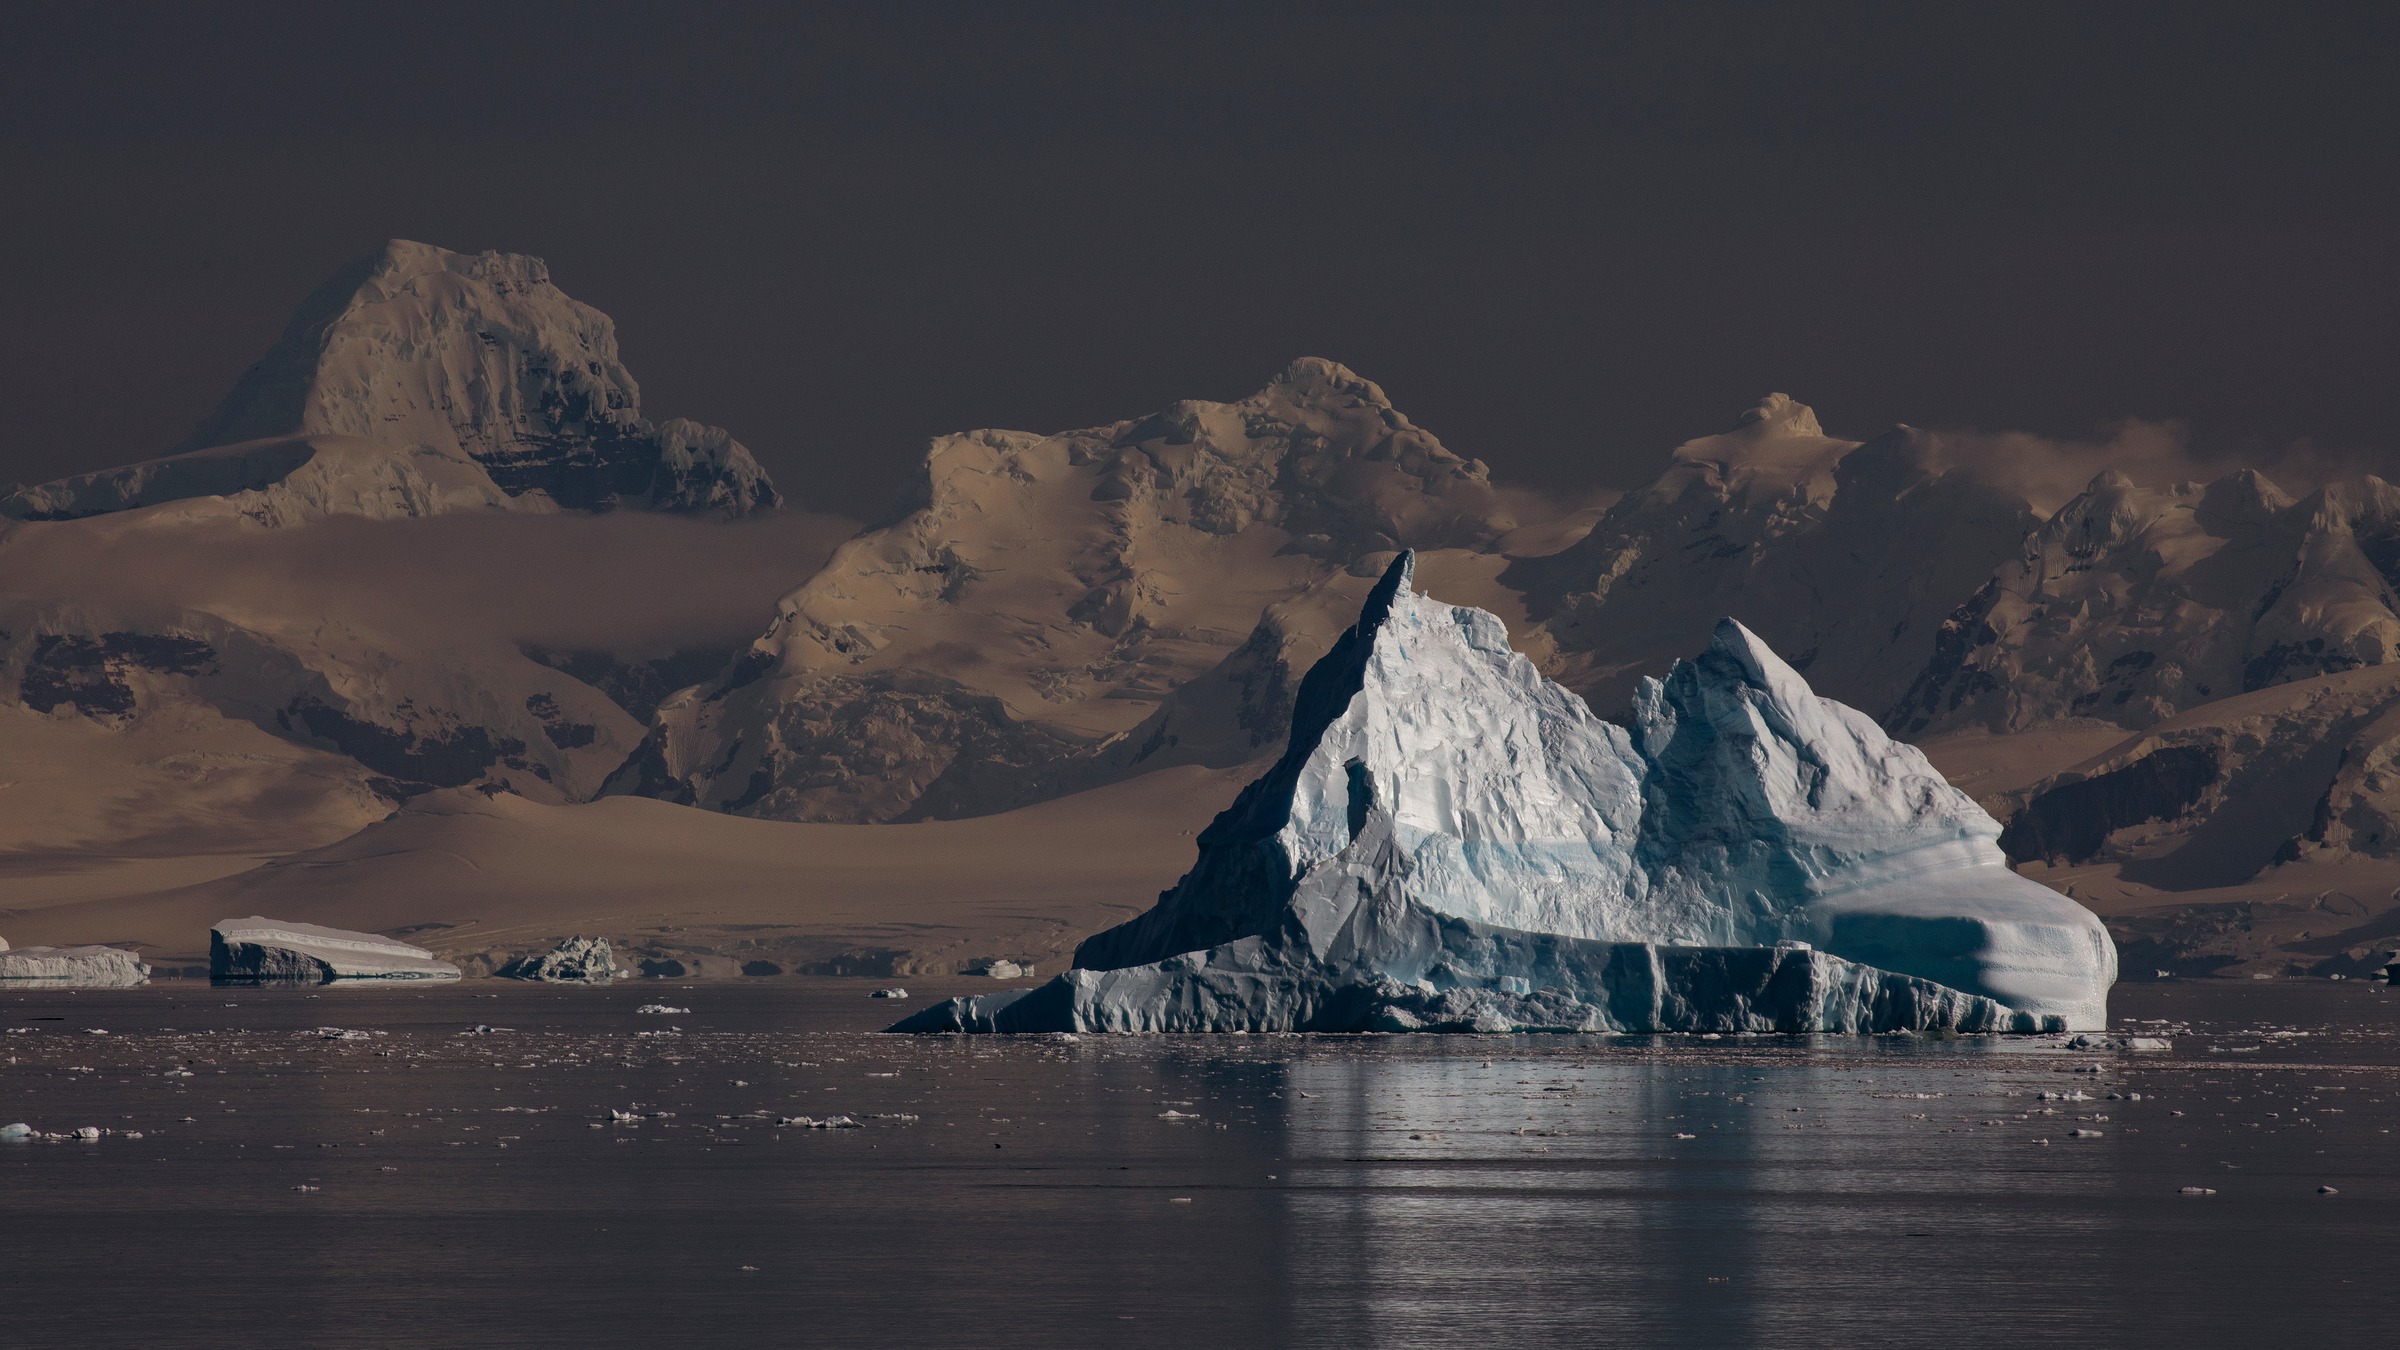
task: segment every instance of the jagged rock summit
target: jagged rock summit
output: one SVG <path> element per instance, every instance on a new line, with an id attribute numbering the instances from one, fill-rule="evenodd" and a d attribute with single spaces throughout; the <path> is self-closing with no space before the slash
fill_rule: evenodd
<path id="1" fill-rule="evenodd" d="M 1497 617 L 1415 594 L 1412 553 L 1402 552 L 1371 595 L 1357 623 L 1303 681 L 1287 753 L 1201 835 L 1198 863 L 1148 914 L 1084 942 L 1069 973 L 1036 990 L 953 1001 L 903 1022 L 896 1030 L 1284 1030 L 1565 1028 L 1609 1031 L 1857 1031 L 1941 1027 L 1990 1032 L 2101 1028 L 2116 963 L 2111 939 L 2090 912 L 2012 873 L 1994 842 L 2000 826 L 1862 713 L 1814 694 L 1800 676 L 1738 622 L 1721 622 L 1708 649 L 1637 690 L 1630 730 L 1607 722 L 1513 651 Z"/>
<path id="2" fill-rule="evenodd" d="M 0 501 L 0 514 L 32 519 L 64 519 L 196 498 L 226 498 L 240 515 L 281 526 L 327 513 L 407 517 L 474 508 L 595 511 L 626 507 L 739 516 L 778 505 L 780 496 L 748 450 L 723 430 L 680 419 L 654 423 L 641 416 L 638 387 L 619 358 L 612 320 L 557 289 L 539 258 L 494 252 L 463 254 L 412 241 L 395 240 L 339 273 L 302 304 L 283 336 L 171 457 L 20 490 Z"/>

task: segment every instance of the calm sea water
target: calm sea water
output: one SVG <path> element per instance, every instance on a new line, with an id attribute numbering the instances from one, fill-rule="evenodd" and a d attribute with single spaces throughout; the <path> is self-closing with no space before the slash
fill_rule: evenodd
<path id="1" fill-rule="evenodd" d="M 895 1038 L 870 1031 L 922 1002 L 870 1002 L 864 982 L 220 991 L 196 985 L 0 997 L 0 1123 L 110 1131 L 97 1141 L 0 1144 L 0 1342 L 10 1346 L 386 1346 L 1637 1345 L 2393 1345 L 2400 1330 L 2400 993 L 2353 982 L 2129 985 L 2115 1003 L 2128 1031 L 2169 1033 L 2168 1052 L 2092 1054 L 2031 1040 L 1503 1037 Z M 857 1129 L 778 1124 L 840 1114 Z M 636 1014 L 662 999 L 689 1013 Z"/>

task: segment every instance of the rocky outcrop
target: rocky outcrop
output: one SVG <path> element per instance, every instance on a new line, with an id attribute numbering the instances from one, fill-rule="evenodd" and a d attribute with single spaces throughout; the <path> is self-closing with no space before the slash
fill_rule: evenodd
<path id="1" fill-rule="evenodd" d="M 608 983 L 620 975 L 608 940 L 603 937 L 574 936 L 563 940 L 549 952 L 519 957 L 497 971 L 501 977 L 540 982 L 581 983 Z"/>
<path id="2" fill-rule="evenodd" d="M 54 987 L 122 987 L 147 984 L 151 970 L 135 953 L 106 946 L 91 946 L 10 948 L 0 941 L 0 984 L 33 983 Z"/>
<path id="3" fill-rule="evenodd" d="M 322 983 L 338 980 L 453 980 L 461 977 L 459 968 L 423 949 L 382 936 L 254 916 L 222 921 L 211 930 L 211 980 L 223 984 L 268 983 Z"/>
<path id="4" fill-rule="evenodd" d="M 1072 973 L 1015 1001 L 999 994 L 926 1011 L 899 1030 L 1292 1030 L 1470 1023 L 1611 1030 L 1866 1030 L 1899 1027 L 2017 1030 L 2102 1027 L 2116 956 L 2097 919 L 2070 901 L 2013 875 L 1994 842 L 2001 827 L 1861 713 L 1821 697 L 1741 624 L 1721 622 L 1707 650 L 1636 692 L 1630 730 L 1607 722 L 1513 651 L 1494 615 L 1416 596 L 1405 552 L 1369 598 L 1358 622 L 1303 679 L 1286 754 L 1202 834 L 1197 864 L 1150 912 L 1081 944 Z"/>
<path id="5" fill-rule="evenodd" d="M 1262 606 L 1301 595 L 1360 553 L 1402 547 L 1484 547 L 1513 526 L 1479 462 L 1460 458 L 1393 408 L 1377 386 L 1331 361 L 1299 360 L 1259 393 L 1236 403 L 1183 402 L 1147 418 L 1049 436 L 987 430 L 942 438 L 931 447 L 900 519 L 847 543 L 818 575 L 783 599 L 767 632 L 718 676 L 661 704 L 642 755 L 611 783 L 614 789 L 756 816 L 800 820 L 884 821 L 981 814 L 1041 799 L 1089 781 L 1082 762 L 1111 747 L 1195 677 L 1224 663 L 1259 625 Z"/>

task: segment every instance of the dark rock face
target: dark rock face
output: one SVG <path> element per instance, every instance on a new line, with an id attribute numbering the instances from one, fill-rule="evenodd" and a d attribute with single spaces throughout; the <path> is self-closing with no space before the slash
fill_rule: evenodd
<path id="1" fill-rule="evenodd" d="M 648 722 L 663 700 L 676 691 L 712 680 L 741 654 L 740 648 L 706 646 L 680 649 L 666 656 L 644 660 L 628 660 L 606 650 L 588 649 L 553 651 L 538 647 L 525 647 L 525 656 L 593 687 L 638 720 Z"/>
<path id="2" fill-rule="evenodd" d="M 172 675 L 199 675 L 213 672 L 218 654 L 208 643 L 188 637 L 118 631 L 90 637 L 68 634 L 46 635 L 36 639 L 31 659 L 20 685 L 20 699 L 32 710 L 45 713 L 70 702 L 88 716 L 131 714 L 136 698 L 125 677 L 132 669 Z"/>
<path id="3" fill-rule="evenodd" d="M 2128 826 L 2177 818 L 2195 805 L 2218 778 L 2218 757 L 2205 747 L 2171 746 L 2160 749 L 2120 769 L 2057 787 L 2035 797 L 2013 820 L 1998 842 L 2012 861 L 2086 862 L 2098 854 L 2111 833 Z"/>
<path id="4" fill-rule="evenodd" d="M 402 781 L 452 788 L 472 783 L 496 763 L 510 760 L 512 767 L 530 768 L 519 760 L 528 747 L 521 739 L 497 737 L 481 726 L 459 726 L 440 732 L 409 732 L 360 719 L 311 697 L 295 701 L 285 712 L 286 719 L 298 721 L 314 737 L 324 740 L 370 769 Z"/>

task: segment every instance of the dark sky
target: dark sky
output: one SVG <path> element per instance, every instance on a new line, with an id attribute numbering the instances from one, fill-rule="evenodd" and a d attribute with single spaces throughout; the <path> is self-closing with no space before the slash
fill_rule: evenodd
<path id="1" fill-rule="evenodd" d="M 1853 436 L 1896 422 L 2081 435 L 2122 416 L 2182 419 L 2204 454 L 2258 453 L 2294 440 L 2395 458 L 2400 6 L 2235 5 L 904 5 L 799 8 L 636 5 L 124 6 L 14 2 L 0 21 L 0 251 L 10 274 L 0 292 L 0 479 L 38 479 L 157 454 L 196 423 L 329 271 L 391 236 L 544 255 L 564 289 L 614 315 L 649 412 L 729 426 L 805 505 L 874 509 L 930 434 L 990 424 L 1052 431 L 1140 414 L 1179 397 L 1238 398 L 1298 353 L 1335 356 L 1381 382 L 1412 417 L 1515 482 L 1563 488 L 1627 484 L 1770 389 L 1787 389 Z"/>

